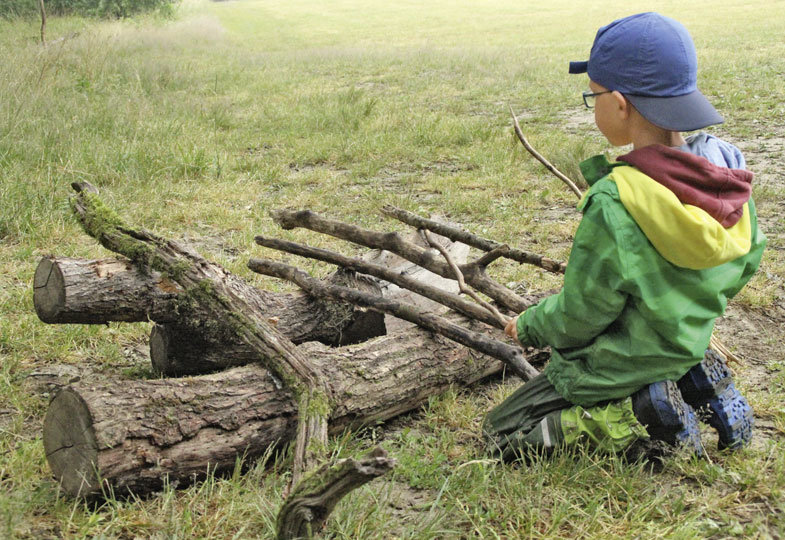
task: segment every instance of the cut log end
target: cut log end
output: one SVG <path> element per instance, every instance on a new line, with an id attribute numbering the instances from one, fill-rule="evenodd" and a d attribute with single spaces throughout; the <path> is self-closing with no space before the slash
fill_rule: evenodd
<path id="1" fill-rule="evenodd" d="M 33 297 L 35 310 L 40 320 L 46 323 L 55 323 L 59 322 L 58 316 L 65 303 L 65 288 L 64 277 L 58 266 L 48 257 L 44 257 L 40 262 L 35 272 L 34 279 L 34 293 Z"/>
<path id="2" fill-rule="evenodd" d="M 83 497 L 99 492 L 100 480 L 97 473 L 97 443 L 92 424 L 92 416 L 87 405 L 80 395 L 68 386 L 56 394 L 50 405 L 44 420 L 43 433 L 44 448 L 47 460 L 55 477 L 59 480 L 63 490 L 71 497 Z"/>

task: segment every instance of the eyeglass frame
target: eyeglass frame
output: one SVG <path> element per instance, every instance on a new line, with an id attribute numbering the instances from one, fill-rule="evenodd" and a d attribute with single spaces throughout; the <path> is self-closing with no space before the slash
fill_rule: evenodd
<path id="1" fill-rule="evenodd" d="M 583 91 L 582 95 L 585 106 L 589 109 L 593 109 L 594 107 L 593 105 L 589 105 L 587 98 L 595 98 L 600 95 L 614 92 L 611 90 L 605 90 L 607 91 L 598 92 L 594 93 L 590 91 Z"/>

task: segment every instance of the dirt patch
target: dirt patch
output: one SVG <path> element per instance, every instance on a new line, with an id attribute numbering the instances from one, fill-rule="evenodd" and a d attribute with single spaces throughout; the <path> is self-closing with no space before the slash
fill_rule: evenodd
<path id="1" fill-rule="evenodd" d="M 764 399 L 781 364 L 785 361 L 785 352 L 782 347 L 785 337 L 785 307 L 781 301 L 771 307 L 759 310 L 747 310 L 735 305 L 730 305 L 724 317 L 717 320 L 716 334 L 741 360 L 741 365 L 730 364 L 742 386 L 747 389 L 753 402 L 758 398 Z M 784 436 L 781 428 L 768 411 L 757 411 L 755 436 L 753 440 L 753 447 L 761 449 L 766 447 L 767 441 Z"/>

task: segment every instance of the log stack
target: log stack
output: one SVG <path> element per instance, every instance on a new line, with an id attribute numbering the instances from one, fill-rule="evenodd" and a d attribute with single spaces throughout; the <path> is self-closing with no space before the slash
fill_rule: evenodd
<path id="1" fill-rule="evenodd" d="M 41 260 L 34 276 L 34 306 L 43 322 L 94 324 L 152 321 L 150 355 L 154 371 L 163 379 L 102 382 L 79 381 L 60 390 L 51 401 L 44 423 L 44 446 L 52 471 L 68 495 L 91 498 L 108 492 L 141 494 L 160 488 L 167 479 L 172 484 L 188 483 L 208 472 L 234 467 L 239 456 L 254 458 L 277 444 L 294 441 L 295 480 L 307 469 L 318 472 L 296 483 L 279 516 L 279 538 L 290 538 L 308 530 L 317 530 L 341 495 L 391 468 L 394 462 L 377 448 L 362 459 L 323 465 L 322 449 L 327 432 L 379 422 L 411 410 L 452 385 L 467 385 L 503 369 L 506 363 L 526 379 L 538 373 L 527 361 L 539 355 L 490 338 L 493 326 L 504 327 L 505 315 L 475 296 L 493 315 L 454 295 L 454 281 L 468 282 L 498 302 L 501 309 L 520 311 L 538 299 L 518 296 L 484 275 L 486 265 L 511 251 L 500 245 L 473 263 L 465 264 L 468 247 L 443 237 L 437 245 L 428 233 L 419 244 L 394 233 L 375 233 L 328 220 L 309 212 L 275 214 L 283 227 L 305 226 L 377 249 L 360 259 L 349 259 L 327 251 L 257 237 L 258 244 L 334 263 L 340 268 L 323 281 L 314 279 L 295 268 L 262 259 L 252 259 L 249 268 L 294 281 L 308 293 L 275 293 L 258 289 L 182 245 L 128 226 L 84 185 L 75 185 L 74 211 L 88 234 L 126 259 L 85 260 L 50 256 Z M 393 323 L 390 314 L 415 324 Z M 445 305 L 458 312 L 444 318 Z M 544 258 L 543 268 L 559 264 Z"/>

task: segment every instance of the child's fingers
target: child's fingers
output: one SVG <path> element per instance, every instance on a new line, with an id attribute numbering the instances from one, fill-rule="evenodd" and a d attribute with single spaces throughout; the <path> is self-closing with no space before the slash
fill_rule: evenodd
<path id="1" fill-rule="evenodd" d="M 514 317 L 508 321 L 505 327 L 505 334 L 517 340 L 517 321 L 518 317 Z"/>

